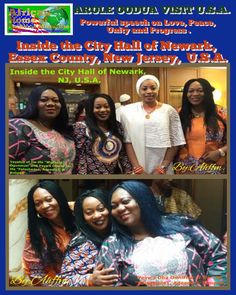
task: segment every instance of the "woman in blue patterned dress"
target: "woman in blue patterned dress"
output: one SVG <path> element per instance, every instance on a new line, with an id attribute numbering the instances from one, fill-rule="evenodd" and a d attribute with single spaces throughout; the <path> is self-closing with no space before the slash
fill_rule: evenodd
<path id="1" fill-rule="evenodd" d="M 109 212 L 107 208 L 107 201 L 108 193 L 101 189 L 86 190 L 81 196 L 79 196 L 75 204 L 75 217 L 79 232 L 72 239 L 67 248 L 61 270 L 61 277 L 63 277 L 63 281 L 68 286 L 94 286 L 111 285 L 117 281 L 117 274 L 110 274 L 115 268 L 109 268 L 105 269 L 101 263 L 95 267 L 95 260 L 101 245 L 104 239 L 107 238 L 110 232 L 110 223 Z"/>
<path id="2" fill-rule="evenodd" d="M 118 281 L 113 286 L 136 286 L 159 287 L 176 287 L 207 286 L 220 287 L 226 285 L 227 263 L 226 255 L 227 251 L 218 238 L 195 221 L 184 215 L 171 214 L 162 216 L 157 207 L 154 195 L 150 189 L 143 183 L 136 181 L 125 181 L 113 188 L 111 197 L 112 229 L 112 235 L 103 242 L 98 258 L 97 263 L 103 263 L 104 267 L 108 268 L 112 267 L 116 270 L 112 273 L 119 275 Z"/>

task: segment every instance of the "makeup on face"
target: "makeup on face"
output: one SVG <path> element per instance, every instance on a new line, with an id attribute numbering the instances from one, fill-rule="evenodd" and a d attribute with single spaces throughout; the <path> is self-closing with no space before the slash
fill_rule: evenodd
<path id="1" fill-rule="evenodd" d="M 159 89 L 156 83 L 152 80 L 146 80 L 141 84 L 139 92 L 140 96 L 144 103 L 148 104 L 152 104 L 156 102 L 158 95 Z"/>
<path id="2" fill-rule="evenodd" d="M 95 117 L 98 121 L 102 121 L 103 122 L 108 120 L 110 116 L 111 112 L 110 106 L 108 102 L 105 98 L 101 97 L 97 97 L 94 101 L 94 105 L 93 112 Z"/>
<path id="3" fill-rule="evenodd" d="M 52 90 L 50 89 L 46 89 L 48 90 L 43 91 L 40 98 L 38 102 L 38 115 L 39 119 L 47 120 L 56 118 L 60 113 L 61 109 L 61 104 L 57 94 Z"/>
<path id="4" fill-rule="evenodd" d="M 196 106 L 198 106 L 202 104 L 204 100 L 204 91 L 202 85 L 198 82 L 196 81 L 192 83 L 189 86 L 187 94 L 188 101 L 189 101 L 191 105 Z"/>
<path id="5" fill-rule="evenodd" d="M 130 228 L 137 226 L 140 226 L 141 222 L 141 214 L 139 206 L 135 199 L 125 190 L 121 188 L 119 188 L 113 192 L 111 202 L 112 212 L 112 216 L 121 224 Z"/>
<path id="6" fill-rule="evenodd" d="M 109 212 L 108 210 L 101 201 L 94 197 L 87 196 L 83 201 L 82 207 L 83 209 L 83 213 L 84 219 L 91 228 L 95 231 L 100 234 L 103 234 L 107 232 L 109 224 Z"/>
<path id="7" fill-rule="evenodd" d="M 56 199 L 45 189 L 41 188 L 37 188 L 34 193 L 33 196 L 33 198 L 35 206 L 36 211 L 40 214 L 40 216 L 50 220 L 51 221 L 57 221 L 60 216 L 60 208 L 58 203 Z"/>

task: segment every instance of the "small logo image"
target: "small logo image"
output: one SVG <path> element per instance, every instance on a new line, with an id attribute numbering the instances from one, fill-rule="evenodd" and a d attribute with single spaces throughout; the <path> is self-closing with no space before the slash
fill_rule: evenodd
<path id="1" fill-rule="evenodd" d="M 62 3 L 58 4 L 43 3 L 31 4 L 9 4 L 5 4 L 5 35 L 73 35 L 73 4 Z"/>

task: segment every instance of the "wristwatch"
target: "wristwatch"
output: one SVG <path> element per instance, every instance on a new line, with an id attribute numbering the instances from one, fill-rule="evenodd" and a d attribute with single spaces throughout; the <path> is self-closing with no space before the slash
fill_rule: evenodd
<path id="1" fill-rule="evenodd" d="M 220 148 L 221 149 L 218 149 L 219 152 L 221 157 L 224 157 L 226 155 L 224 151 Z"/>

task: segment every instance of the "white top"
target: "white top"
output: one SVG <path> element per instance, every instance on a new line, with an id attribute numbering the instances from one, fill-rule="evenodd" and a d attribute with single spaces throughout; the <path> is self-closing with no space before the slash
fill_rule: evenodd
<path id="1" fill-rule="evenodd" d="M 125 107 L 122 105 L 117 108 L 116 109 L 116 120 L 120 122 L 120 116 L 121 110 Z"/>
<path id="2" fill-rule="evenodd" d="M 148 237 L 146 238 L 135 245 L 132 255 L 129 257 L 134 267 L 136 275 L 139 277 L 140 281 L 146 284 L 151 287 L 164 286 L 189 286 L 189 280 L 187 275 L 188 261 L 188 257 L 186 251 L 186 242 L 181 234 L 176 234 L 168 237 L 154 237 L 156 238 Z"/>
<path id="3" fill-rule="evenodd" d="M 155 153 L 154 157 L 158 158 L 157 165 L 163 160 L 167 147 L 178 146 L 185 144 L 185 140 L 179 116 L 176 110 L 171 106 L 167 104 L 162 104 L 161 107 L 152 112 L 149 119 L 145 117 L 147 114 L 143 107 L 142 102 L 137 102 L 123 107 L 120 114 L 121 123 L 124 129 L 125 134 L 124 139 L 124 143 L 132 143 L 135 152 L 139 162 L 145 168 L 146 173 L 152 173 L 153 167 L 153 158 L 151 154 Z M 151 159 L 149 159 L 149 150 L 152 150 L 150 155 Z M 149 167 L 150 160 L 152 163 L 152 168 Z M 155 150 L 152 149 L 159 149 Z"/>

